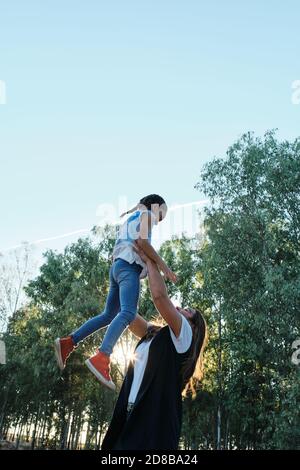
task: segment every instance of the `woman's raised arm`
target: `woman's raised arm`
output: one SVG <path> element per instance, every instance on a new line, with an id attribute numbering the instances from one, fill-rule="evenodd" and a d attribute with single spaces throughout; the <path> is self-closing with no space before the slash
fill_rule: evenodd
<path id="1" fill-rule="evenodd" d="M 145 254 L 138 244 L 136 244 L 135 249 L 142 259 L 147 265 L 149 282 L 153 302 L 157 310 L 160 314 L 165 320 L 168 324 L 174 333 L 177 338 L 180 333 L 182 321 L 182 315 L 178 312 L 169 298 L 165 282 L 159 270 L 157 265 Z"/>
<path id="2" fill-rule="evenodd" d="M 156 264 L 149 259 L 147 262 L 148 273 L 150 289 L 153 301 L 155 306 L 157 310 L 160 314 L 165 320 L 168 324 L 174 333 L 177 338 L 180 333 L 182 321 L 182 316 L 176 309 L 170 299 L 167 290 L 164 280 Z"/>
<path id="3" fill-rule="evenodd" d="M 142 338 L 147 333 L 148 325 L 147 321 L 138 314 L 137 314 L 134 320 L 130 323 L 129 328 L 134 335 L 140 338 Z"/>

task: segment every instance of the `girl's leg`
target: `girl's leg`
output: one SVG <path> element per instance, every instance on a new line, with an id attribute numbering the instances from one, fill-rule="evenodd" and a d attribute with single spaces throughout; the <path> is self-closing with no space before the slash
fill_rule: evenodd
<path id="1" fill-rule="evenodd" d="M 112 320 L 116 316 L 120 309 L 119 292 L 119 287 L 113 276 L 112 269 L 111 267 L 110 272 L 110 286 L 108 295 L 104 311 L 100 314 L 92 318 L 87 321 L 78 329 L 71 335 L 76 346 L 80 341 L 81 341 L 96 331 L 108 325 Z"/>
<path id="2" fill-rule="evenodd" d="M 139 278 L 141 270 L 134 265 L 129 265 L 128 267 L 118 270 L 116 274 L 116 280 L 119 285 L 119 293 L 121 309 L 117 316 L 112 320 L 106 332 L 101 346 L 100 351 L 107 355 L 111 354 L 117 341 L 127 326 L 132 322 L 136 315 L 140 289 L 140 280 Z"/>

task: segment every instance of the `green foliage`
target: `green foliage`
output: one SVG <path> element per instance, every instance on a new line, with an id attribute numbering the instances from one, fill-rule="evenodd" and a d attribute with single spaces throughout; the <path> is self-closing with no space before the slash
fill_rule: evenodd
<path id="1" fill-rule="evenodd" d="M 106 239 L 102 239 L 97 245 L 88 239 L 82 239 L 66 248 L 63 254 L 58 254 L 52 251 L 45 252 L 45 262 L 40 270 L 40 275 L 34 280 L 28 283 L 26 290 L 30 303 L 15 313 L 10 319 L 4 339 L 6 343 L 8 362 L 1 370 L 1 399 L 3 403 L 2 422 L 2 433 L 6 423 L 11 426 L 20 423 L 36 428 L 35 421 L 45 423 L 44 437 L 40 441 L 41 445 L 63 448 L 78 445 L 79 438 L 78 433 L 88 423 L 87 447 L 99 447 L 99 437 L 111 417 L 114 401 L 105 388 L 98 385 L 84 365 L 84 360 L 92 354 L 98 344 L 103 333 L 85 342 L 71 357 L 67 368 L 61 376 L 57 367 L 54 355 L 53 344 L 55 338 L 71 332 L 83 322 L 100 311 L 104 306 L 108 288 L 108 251 L 110 231 Z"/>
<path id="2" fill-rule="evenodd" d="M 293 430 L 300 428 L 299 413 L 294 416 L 297 406 L 295 398 L 295 383 L 299 378 L 299 372 L 291 362 L 291 344 L 300 334 L 300 260 L 299 251 L 300 217 L 299 207 L 300 189 L 300 141 L 278 143 L 273 132 L 268 132 L 263 139 L 256 139 L 250 134 L 245 135 L 229 149 L 225 160 L 216 159 L 204 167 L 198 187 L 211 199 L 212 204 L 206 211 L 205 222 L 208 240 L 201 253 L 204 282 L 203 292 L 210 301 L 212 317 L 219 326 L 216 349 L 219 367 L 218 376 L 218 406 L 222 413 L 221 444 L 227 447 L 229 442 L 238 448 L 295 448 L 299 443 Z M 292 430 L 288 421 L 282 419 L 285 415 L 292 416 Z M 286 399 L 287 390 L 291 398 Z M 285 442 L 283 435 L 289 436 Z"/>

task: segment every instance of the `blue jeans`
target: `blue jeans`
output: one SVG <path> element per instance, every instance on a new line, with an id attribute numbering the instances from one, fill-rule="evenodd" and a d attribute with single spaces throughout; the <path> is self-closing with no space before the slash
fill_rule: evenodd
<path id="1" fill-rule="evenodd" d="M 93 333 L 97 330 L 109 325 L 104 337 L 102 344 L 99 350 L 108 355 L 111 354 L 116 343 L 119 338 L 128 325 L 133 321 L 136 315 L 140 289 L 140 274 L 142 270 L 141 266 L 135 263 L 131 264 L 124 260 L 119 258 L 111 266 L 109 275 L 110 281 L 110 287 L 104 311 L 100 314 L 91 319 L 86 322 L 77 330 L 71 335 L 76 345 L 85 338 Z"/>

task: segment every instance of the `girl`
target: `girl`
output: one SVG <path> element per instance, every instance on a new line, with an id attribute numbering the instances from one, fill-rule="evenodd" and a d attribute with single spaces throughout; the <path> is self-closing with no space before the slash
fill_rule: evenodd
<path id="1" fill-rule="evenodd" d="M 176 276 L 169 268 L 151 245 L 151 235 L 153 226 L 165 218 L 167 211 L 167 207 L 163 198 L 155 194 L 151 194 L 141 199 L 134 208 L 122 215 L 133 213 L 121 227 L 113 252 L 113 263 L 110 270 L 110 287 L 104 311 L 99 315 L 89 320 L 73 333 L 67 337 L 55 339 L 55 349 L 58 365 L 62 371 L 69 356 L 81 341 L 94 332 L 108 325 L 102 344 L 97 353 L 85 361 L 86 365 L 99 381 L 114 391 L 115 387 L 110 375 L 110 356 L 117 341 L 125 329 L 136 317 L 140 286 L 140 278 L 146 277 L 147 271 L 146 264 L 135 250 L 134 245 L 135 240 L 139 240 L 140 246 L 146 254 L 171 281 L 176 282 Z"/>

